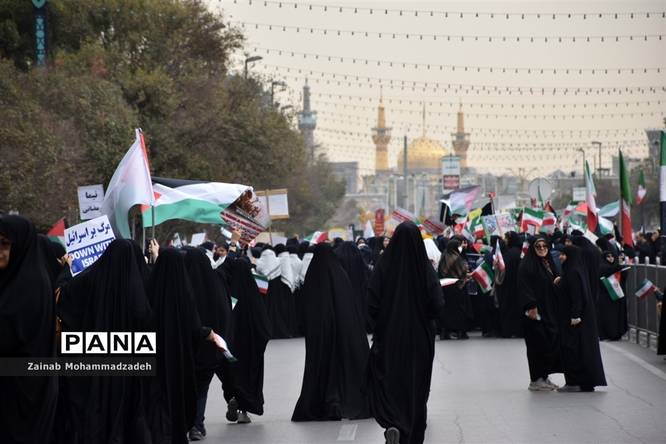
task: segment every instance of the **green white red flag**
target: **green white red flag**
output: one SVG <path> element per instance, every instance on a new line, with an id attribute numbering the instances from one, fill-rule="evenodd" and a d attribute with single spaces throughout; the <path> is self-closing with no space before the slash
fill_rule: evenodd
<path id="1" fill-rule="evenodd" d="M 587 227 L 590 231 L 595 232 L 597 228 L 597 210 L 595 198 L 596 198 L 596 191 L 590 170 L 588 162 L 586 160 L 585 165 L 585 181 L 586 193 L 587 215 Z"/>
<path id="2" fill-rule="evenodd" d="M 655 293 L 658 289 L 650 280 L 644 279 L 639 286 L 639 287 L 635 294 L 639 298 L 643 298 L 647 297 L 651 294 Z"/>
<path id="3" fill-rule="evenodd" d="M 269 281 L 267 277 L 258 273 L 254 272 L 253 271 L 253 276 L 254 278 L 260 293 L 263 295 L 267 294 Z"/>
<path id="4" fill-rule="evenodd" d="M 620 283 L 621 281 L 621 272 L 619 271 L 607 277 L 602 277 L 601 280 L 607 291 L 610 297 L 613 301 L 617 301 L 625 296 Z"/>
<path id="5" fill-rule="evenodd" d="M 505 271 L 505 264 L 502 253 L 500 247 L 499 238 L 496 243 L 495 250 L 493 257 L 493 264 L 495 268 L 501 271 Z"/>
<path id="6" fill-rule="evenodd" d="M 646 196 L 647 192 L 645 184 L 645 179 L 643 170 L 640 171 L 637 193 L 636 196 L 636 203 L 637 205 L 641 205 Z"/>
<path id="7" fill-rule="evenodd" d="M 633 236 L 632 222 L 631 219 L 630 206 L 632 202 L 632 196 L 629 181 L 629 173 L 624 160 L 623 154 L 620 149 L 619 153 L 620 173 L 620 207 L 622 227 L 622 232 L 623 242 L 627 245 L 634 247 Z"/>
<path id="8" fill-rule="evenodd" d="M 524 208 L 521 219 L 521 231 L 528 232 L 530 226 L 534 226 L 534 232 L 538 231 L 539 227 L 543 224 L 544 213 L 542 210 L 529 208 Z"/>
<path id="9" fill-rule="evenodd" d="M 472 272 L 472 277 L 477 283 L 483 292 L 485 293 L 489 292 L 492 288 L 493 278 L 494 280 L 494 274 L 491 267 L 484 261 Z"/>

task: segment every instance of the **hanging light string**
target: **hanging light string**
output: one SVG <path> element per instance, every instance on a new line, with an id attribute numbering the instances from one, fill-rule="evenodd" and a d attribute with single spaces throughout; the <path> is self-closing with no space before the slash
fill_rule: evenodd
<path id="1" fill-rule="evenodd" d="M 603 43 L 620 42 L 632 42 L 663 41 L 664 34 L 637 34 L 615 35 L 554 35 L 548 36 L 526 35 L 472 35 L 450 34 L 426 34 L 389 31 L 387 32 L 363 30 L 324 28 L 236 21 L 230 21 L 229 24 L 238 26 L 244 29 L 264 29 L 270 31 L 294 32 L 304 34 L 342 37 L 346 36 L 357 37 L 371 37 L 381 39 L 399 39 L 423 41 L 424 40 L 454 42 L 525 43 L 568 43 L 599 42 Z"/>
<path id="2" fill-rule="evenodd" d="M 273 7 L 279 9 L 297 9 L 318 12 L 363 14 L 370 15 L 385 16 L 389 15 L 403 17 L 433 17 L 449 19 L 501 19 L 506 20 L 547 19 L 551 20 L 564 19 L 580 19 L 584 20 L 593 19 L 637 19 L 666 18 L 666 12 L 662 11 L 604 12 L 504 12 L 490 11 L 485 12 L 477 11 L 473 12 L 469 11 L 399 8 L 365 7 L 329 4 L 306 4 L 298 2 L 262 0 L 234 0 L 233 4 L 244 3 L 253 6 Z"/>
<path id="3" fill-rule="evenodd" d="M 615 74 L 620 75 L 629 74 L 634 75 L 654 73 L 660 73 L 666 68 L 662 67 L 600 67 L 594 68 L 572 67 L 517 67 L 495 66 L 480 66 L 409 62 L 401 61 L 363 58 L 302 52 L 285 49 L 266 48 L 257 46 L 253 48 L 253 52 L 258 52 L 268 55 L 287 56 L 287 57 L 336 63 L 346 63 L 382 67 L 436 71 L 490 73 L 497 74 L 501 73 L 516 74 L 548 75 L 572 75 L 576 76 L 585 74 L 596 75 L 608 75 Z"/>
<path id="4" fill-rule="evenodd" d="M 299 82 L 307 79 L 318 84 L 331 84 L 339 86 L 357 87 L 364 89 L 381 87 L 394 90 L 402 90 L 406 89 L 427 91 L 432 90 L 435 94 L 441 91 L 446 92 L 460 93 L 465 92 L 509 94 L 528 95 L 574 95 L 583 94 L 587 95 L 614 94 L 650 94 L 666 92 L 666 85 L 607 87 L 573 86 L 566 87 L 556 86 L 516 86 L 482 85 L 398 79 L 329 72 L 264 63 L 261 66 L 261 72 L 270 75 L 276 75 L 292 79 Z"/>

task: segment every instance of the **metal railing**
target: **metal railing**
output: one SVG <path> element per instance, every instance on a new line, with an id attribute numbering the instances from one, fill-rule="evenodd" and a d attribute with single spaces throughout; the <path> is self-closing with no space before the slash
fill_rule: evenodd
<path id="1" fill-rule="evenodd" d="M 627 339 L 633 342 L 652 349 L 656 351 L 659 328 L 660 318 L 657 312 L 657 299 L 654 293 L 648 296 L 640 299 L 635 296 L 636 291 L 644 280 L 648 278 L 661 292 L 666 284 L 666 266 L 662 266 L 653 264 L 635 264 L 627 271 L 625 296 L 627 301 L 627 315 L 629 330 Z"/>

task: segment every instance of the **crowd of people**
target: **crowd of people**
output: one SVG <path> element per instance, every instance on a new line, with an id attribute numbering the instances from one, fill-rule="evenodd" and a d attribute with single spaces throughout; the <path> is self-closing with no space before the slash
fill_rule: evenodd
<path id="1" fill-rule="evenodd" d="M 236 232 L 231 241 L 208 242 L 198 247 L 162 248 L 153 239 L 144 252 L 134 240 L 115 239 L 92 266 L 72 278 L 63 246 L 37 233 L 32 223 L 21 216 L 1 216 L 0 221 L 0 356 L 57 357 L 59 333 L 70 331 L 156 331 L 157 367 L 155 377 L 109 376 L 67 377 L 0 377 L 0 443 L 38 443 L 48 436 L 56 443 L 184 443 L 206 438 L 205 413 L 209 386 L 215 375 L 221 381 L 229 422 L 251 423 L 251 415 L 263 415 L 264 355 L 269 339 L 305 337 L 305 365 L 301 391 L 291 417 L 292 421 L 322 421 L 373 417 L 384 429 L 387 444 L 423 443 L 436 340 L 464 340 L 477 328 L 485 337 L 524 338 L 530 378 L 529 391 L 591 391 L 606 384 L 598 339 L 618 340 L 627 330 L 626 302 L 612 299 L 599 279 L 622 271 L 626 253 L 610 235 L 592 243 L 580 233 L 529 236 L 513 232 L 473 243 L 461 236 L 426 238 L 412 222 L 401 223 L 391 236 L 313 244 L 292 237 L 283 245 L 240 246 Z M 483 261 L 495 269 L 492 291 L 483 292 L 471 274 Z M 548 377 L 554 373 L 564 373 L 566 385 L 558 388 Z M 257 278 L 268 280 L 267 292 L 260 291 Z M 499 247 L 504 266 L 497 261 Z M 442 287 L 445 278 L 454 283 Z"/>

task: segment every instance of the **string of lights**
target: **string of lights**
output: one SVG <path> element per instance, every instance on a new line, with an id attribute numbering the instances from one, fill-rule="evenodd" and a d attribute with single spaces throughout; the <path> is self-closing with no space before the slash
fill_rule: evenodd
<path id="1" fill-rule="evenodd" d="M 526 20 L 532 19 L 541 20 L 579 19 L 583 20 L 606 19 L 628 19 L 632 20 L 666 18 L 666 11 L 626 11 L 606 12 L 602 11 L 596 12 L 534 12 L 530 11 L 522 12 L 508 11 L 504 12 L 496 11 L 467 11 L 400 8 L 372 7 L 365 7 L 345 5 L 325 4 L 306 4 L 297 2 L 262 0 L 234 0 L 233 4 L 244 3 L 253 6 L 273 7 L 279 9 L 295 9 L 319 12 L 364 14 L 369 15 L 385 16 L 390 15 L 402 17 L 433 17 L 449 19 L 473 19 Z"/>
<path id="2" fill-rule="evenodd" d="M 614 35 L 552 35 L 548 36 L 540 35 L 467 35 L 445 34 L 425 34 L 389 31 L 383 32 L 377 31 L 325 28 L 261 23 L 238 21 L 230 21 L 229 24 L 238 26 L 244 29 L 264 29 L 270 31 L 290 32 L 314 35 L 341 37 L 371 37 L 381 39 L 429 40 L 433 41 L 458 42 L 520 43 L 546 43 L 550 44 L 557 43 L 589 43 L 634 42 L 663 41 L 664 34 L 636 34 Z"/>
<path id="3" fill-rule="evenodd" d="M 253 48 L 253 52 L 257 53 L 309 60 L 316 60 L 334 63 L 350 63 L 356 65 L 364 65 L 380 67 L 453 72 L 468 72 L 501 74 L 518 74 L 549 75 L 570 75 L 577 76 L 585 74 L 596 75 L 631 75 L 655 73 L 660 73 L 666 68 L 662 67 L 598 67 L 594 68 L 584 67 L 522 67 L 462 65 L 410 62 L 401 61 L 363 58 L 302 52 L 286 49 L 267 48 L 257 46 Z"/>

